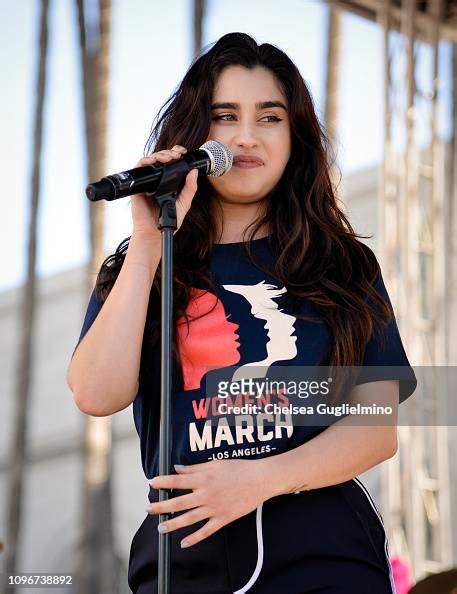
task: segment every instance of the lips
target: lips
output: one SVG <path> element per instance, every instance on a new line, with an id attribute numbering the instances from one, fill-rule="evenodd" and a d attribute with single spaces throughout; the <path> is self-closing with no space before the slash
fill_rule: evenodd
<path id="1" fill-rule="evenodd" d="M 254 156 L 242 155 L 234 156 L 233 162 L 233 166 L 244 168 L 250 168 L 262 166 L 264 164 L 263 160 L 258 157 Z"/>

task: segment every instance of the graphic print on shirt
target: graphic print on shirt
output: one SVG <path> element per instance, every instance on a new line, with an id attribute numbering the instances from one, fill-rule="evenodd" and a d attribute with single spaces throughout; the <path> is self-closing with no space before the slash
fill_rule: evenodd
<path id="1" fill-rule="evenodd" d="M 268 414 L 264 413 L 250 414 L 225 415 L 219 411 L 221 403 L 233 406 L 276 404 L 281 407 L 289 405 L 289 400 L 283 392 L 273 390 L 262 394 L 260 398 L 248 393 L 241 393 L 235 397 L 203 394 L 192 396 L 192 413 L 188 415 L 189 451 L 194 452 L 205 452 L 207 460 L 216 457 L 213 451 L 225 446 L 230 446 L 226 451 L 217 451 L 218 458 L 236 457 L 267 452 L 277 449 L 267 442 L 290 438 L 293 432 L 292 416 L 286 413 Z M 186 311 L 190 319 L 189 329 L 184 316 L 177 321 L 177 333 L 183 373 L 184 391 L 201 389 L 201 380 L 208 370 L 233 366 L 240 362 L 239 325 L 229 320 L 223 303 L 212 292 L 192 288 L 190 301 Z M 274 299 L 286 292 L 286 287 L 280 288 L 262 281 L 252 285 L 242 284 L 230 284 L 222 285 L 225 290 L 241 297 L 252 319 L 265 320 L 264 328 L 266 332 L 265 344 L 256 346 L 261 356 L 252 361 L 244 361 L 235 371 L 230 381 L 236 382 L 244 378 L 261 378 L 267 375 L 268 367 L 275 362 L 293 360 L 297 355 L 295 328 L 296 318 L 280 309 Z M 251 339 L 248 322 L 244 326 L 248 331 L 244 341 Z M 255 447 L 237 449 L 237 445 L 250 445 Z"/>
<path id="2" fill-rule="evenodd" d="M 251 366 L 263 366 L 262 374 L 266 375 L 268 366 L 277 361 L 291 360 L 297 356 L 296 336 L 292 336 L 295 329 L 294 324 L 297 320 L 294 316 L 284 313 L 272 299 L 286 292 L 286 288 L 279 289 L 273 285 L 261 281 L 255 285 L 223 285 L 226 290 L 242 295 L 247 300 L 251 307 L 251 312 L 254 317 L 266 320 L 265 327 L 268 333 L 268 340 L 266 344 L 267 356 L 262 360 L 247 363 L 236 370 L 233 376 L 233 382 L 245 377 L 259 377 L 259 372 L 257 371 L 250 375 L 247 368 Z"/>
<path id="3" fill-rule="evenodd" d="M 240 360 L 236 330 L 240 327 L 236 324 L 228 321 L 222 302 L 212 293 L 198 289 L 191 288 L 191 299 L 186 311 L 190 319 L 189 332 L 184 316 L 177 321 L 178 341 L 183 371 L 184 385 L 184 390 L 198 389 L 203 376 L 207 371 L 208 367 L 222 367 L 234 365 Z"/>

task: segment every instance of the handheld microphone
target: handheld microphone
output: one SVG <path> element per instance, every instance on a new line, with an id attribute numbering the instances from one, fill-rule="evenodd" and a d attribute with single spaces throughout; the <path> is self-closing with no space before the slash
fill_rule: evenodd
<path id="1" fill-rule="evenodd" d="M 86 195 L 90 201 L 106 200 L 110 201 L 127 196 L 140 193 L 145 193 L 151 197 L 155 194 L 166 168 L 167 174 L 181 179 L 184 186 L 185 177 L 190 170 L 195 168 L 199 170 L 199 174 L 214 176 L 221 176 L 231 168 L 233 160 L 233 155 L 229 148 L 217 141 L 211 140 L 206 142 L 197 150 L 184 154 L 181 158 L 168 163 L 139 167 L 103 177 L 100 181 L 90 184 L 86 188 Z"/>

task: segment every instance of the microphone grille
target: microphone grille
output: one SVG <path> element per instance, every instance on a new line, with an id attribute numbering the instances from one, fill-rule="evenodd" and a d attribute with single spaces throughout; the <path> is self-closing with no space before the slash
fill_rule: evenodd
<path id="1" fill-rule="evenodd" d="M 206 175 L 215 176 L 221 176 L 225 173 L 232 167 L 233 159 L 233 155 L 230 149 L 222 143 L 214 140 L 209 140 L 200 147 L 200 150 L 204 150 L 208 155 L 211 163 Z"/>

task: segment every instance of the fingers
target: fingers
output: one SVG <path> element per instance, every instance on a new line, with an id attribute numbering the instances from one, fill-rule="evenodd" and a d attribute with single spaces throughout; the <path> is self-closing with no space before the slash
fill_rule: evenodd
<path id="1" fill-rule="evenodd" d="M 149 156 L 143 158 L 137 163 L 136 167 L 151 165 L 158 162 L 165 163 L 170 161 L 174 159 L 178 159 L 187 152 L 186 148 L 180 145 L 176 145 L 171 149 L 158 151 Z"/>
<path id="2" fill-rule="evenodd" d="M 149 506 L 149 512 L 153 515 L 162 514 L 186 510 L 196 507 L 198 505 L 198 495 L 194 492 L 188 494 L 175 497 L 167 500 L 151 503 Z"/>
<path id="3" fill-rule="evenodd" d="M 170 532 L 177 529 L 182 527 L 189 526 L 208 517 L 208 510 L 203 507 L 197 507 L 185 513 L 168 520 L 158 525 L 159 532 Z"/>
<path id="4" fill-rule="evenodd" d="M 187 151 L 188 150 L 184 147 L 180 145 L 176 145 L 169 151 L 172 153 L 179 155 L 179 156 L 186 153 Z"/>
<path id="5" fill-rule="evenodd" d="M 211 517 L 202 527 L 195 532 L 191 534 L 186 536 L 184 540 L 181 541 L 181 548 L 188 547 L 194 545 L 210 536 L 224 526 L 226 523 L 215 517 Z M 177 521 L 180 518 L 176 518 Z M 168 525 L 171 522 L 167 522 Z M 172 520 L 174 523 L 175 519 Z"/>
<path id="6" fill-rule="evenodd" d="M 158 475 L 149 481 L 149 484 L 155 489 L 192 489 L 197 488 L 200 484 L 200 477 L 196 475 L 192 475 Z"/>

